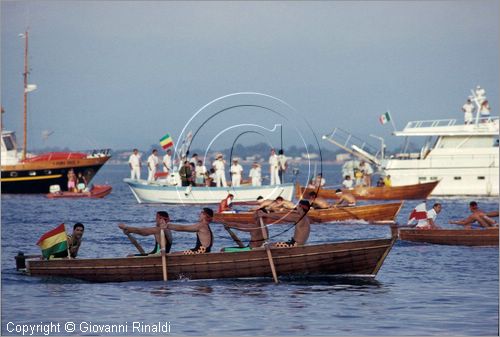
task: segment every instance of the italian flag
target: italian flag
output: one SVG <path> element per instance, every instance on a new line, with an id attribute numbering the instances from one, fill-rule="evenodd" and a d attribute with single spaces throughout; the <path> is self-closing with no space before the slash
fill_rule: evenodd
<path id="1" fill-rule="evenodd" d="M 68 250 L 67 236 L 64 223 L 43 235 L 40 238 L 37 243 L 41 248 L 43 257 L 48 259 L 51 255 Z"/>
<path id="2" fill-rule="evenodd" d="M 168 133 L 160 139 L 160 144 L 162 147 L 162 148 L 166 150 L 168 148 L 173 146 L 174 145 L 172 137 Z"/>
<path id="3" fill-rule="evenodd" d="M 379 120 L 381 124 L 385 124 L 389 122 L 390 121 L 391 121 L 390 113 L 388 112 L 386 112 L 380 116 L 379 119 Z"/>

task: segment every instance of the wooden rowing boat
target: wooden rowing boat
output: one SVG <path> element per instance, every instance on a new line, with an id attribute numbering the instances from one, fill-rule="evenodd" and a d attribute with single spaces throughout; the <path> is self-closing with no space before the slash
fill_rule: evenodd
<path id="1" fill-rule="evenodd" d="M 386 187 L 367 187 L 359 186 L 347 191 L 350 193 L 358 200 L 402 200 L 427 199 L 438 183 L 440 181 L 431 181 L 433 182 L 410 185 Z M 329 199 L 338 199 L 334 189 L 319 189 L 319 190 L 301 187 L 297 183 L 296 188 L 296 198 L 299 199 L 313 191 L 317 193 L 321 197 Z"/>
<path id="2" fill-rule="evenodd" d="M 343 275 L 374 278 L 381 267 L 383 262 L 398 236 L 394 235 L 391 239 L 377 239 L 310 245 L 290 248 L 271 248 L 274 263 L 278 277 Z M 28 259 L 22 261 L 18 254 L 16 261 L 19 270 L 25 261 L 25 271 L 29 276 L 46 277 L 59 277 L 74 278 L 92 282 L 158 281 L 163 279 L 161 255 L 141 257 L 81 259 L 60 259 L 54 260 Z M 271 269 L 265 249 L 256 249 L 248 251 L 226 253 L 220 252 L 195 255 L 189 255 L 167 254 L 168 280 L 191 279 L 211 279 L 265 277 L 271 277 Z"/>
<path id="3" fill-rule="evenodd" d="M 482 229 L 430 229 L 432 230 L 409 228 L 399 229 L 399 239 L 408 241 L 447 245 L 481 246 L 499 246 L 499 232 L 498 227 L 494 228 Z"/>
<path id="4" fill-rule="evenodd" d="M 52 193 L 47 194 L 46 197 L 51 199 L 62 198 L 103 198 L 112 192 L 112 187 L 109 185 L 94 185 L 92 189 L 88 192 L 72 192 L 64 191 Z"/>
<path id="5" fill-rule="evenodd" d="M 388 203 L 380 204 L 345 207 L 341 207 L 325 209 L 312 209 L 307 213 L 312 222 L 320 223 L 336 221 L 354 220 L 375 221 L 394 221 L 404 202 L 397 202 L 395 203 Z M 217 222 L 230 224 L 233 223 L 255 223 L 254 212 L 239 212 L 237 213 L 216 213 L 214 216 L 214 221 Z M 276 220 L 266 219 L 266 223 L 287 223 L 283 220 Z M 274 214 L 280 214 L 286 216 L 287 212 L 277 212 Z"/>

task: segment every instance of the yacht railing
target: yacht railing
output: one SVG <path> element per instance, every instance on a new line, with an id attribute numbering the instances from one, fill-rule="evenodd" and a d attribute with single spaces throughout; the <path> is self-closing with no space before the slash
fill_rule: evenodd
<path id="1" fill-rule="evenodd" d="M 406 130 L 409 129 L 427 128 L 434 127 L 446 127 L 450 126 L 459 125 L 456 119 L 440 119 L 438 120 L 432 120 L 412 121 L 408 122 L 404 129 Z M 478 125 L 486 125 L 486 123 L 493 123 L 499 120 L 498 115 L 493 117 L 482 117 L 478 119 Z"/>

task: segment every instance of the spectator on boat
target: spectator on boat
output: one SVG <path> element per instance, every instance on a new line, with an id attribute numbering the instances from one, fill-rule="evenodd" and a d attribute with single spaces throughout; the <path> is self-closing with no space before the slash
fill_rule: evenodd
<path id="1" fill-rule="evenodd" d="M 163 229 L 165 238 L 165 252 L 169 254 L 172 244 L 173 240 L 172 235 L 170 230 L 166 229 L 166 225 L 170 222 L 169 214 L 165 211 L 158 211 L 156 214 L 156 227 L 136 227 L 128 226 L 122 223 L 118 224 L 118 227 L 123 230 L 124 233 L 128 235 L 130 233 L 136 234 L 144 236 L 154 235 L 155 241 L 155 245 L 152 251 L 148 253 L 131 255 L 129 256 L 142 256 L 159 254 L 161 252 L 160 237 L 161 230 Z"/>
<path id="2" fill-rule="evenodd" d="M 209 225 L 213 218 L 213 210 L 209 208 L 203 208 L 200 214 L 198 223 L 190 225 L 178 225 L 169 223 L 166 226 L 167 229 L 175 231 L 190 232 L 195 232 L 197 236 L 196 246 L 192 249 L 181 252 L 187 255 L 209 253 L 211 250 L 213 243 L 213 234 L 211 230 Z"/>
<path id="3" fill-rule="evenodd" d="M 241 181 L 243 170 L 242 166 L 238 163 L 238 159 L 233 159 L 233 162 L 230 168 L 231 179 L 232 187 L 238 187 L 241 185 Z"/>
<path id="4" fill-rule="evenodd" d="M 385 186 L 384 179 L 383 177 L 379 177 L 379 178 L 376 185 L 377 187 L 381 187 Z"/>
<path id="5" fill-rule="evenodd" d="M 165 157 L 164 155 L 162 163 L 163 165 L 163 171 L 167 173 L 170 173 L 172 170 L 172 157 L 171 153 L 172 153 L 171 149 L 168 149 L 166 152 Z"/>
<path id="6" fill-rule="evenodd" d="M 355 168 L 354 171 L 355 182 L 354 183 L 355 186 L 359 186 L 363 185 L 363 172 L 357 168 Z"/>
<path id="7" fill-rule="evenodd" d="M 317 189 L 322 187 L 325 186 L 326 182 L 327 181 L 323 178 L 322 173 L 319 173 L 310 183 L 308 186 L 308 188 L 312 188 Z"/>
<path id="8" fill-rule="evenodd" d="M 317 193 L 313 191 L 312 191 L 308 193 L 308 198 L 310 205 L 310 207 L 314 209 L 326 209 L 330 207 L 330 204 L 324 198 L 317 196 Z"/>
<path id="9" fill-rule="evenodd" d="M 284 154 L 284 152 L 281 148 L 278 153 L 278 162 L 279 166 L 278 171 L 279 178 L 281 183 L 283 183 L 285 182 L 284 175 L 288 167 L 287 158 Z"/>
<path id="10" fill-rule="evenodd" d="M 475 108 L 469 97 L 466 102 L 462 107 L 462 111 L 464 112 L 464 123 L 467 124 L 472 124 L 473 122 L 473 113 L 475 109 Z"/>
<path id="11" fill-rule="evenodd" d="M 271 149 L 271 153 L 269 158 L 270 172 L 270 185 L 280 185 L 281 181 L 279 175 L 279 159 L 277 155 L 276 154 L 274 149 Z"/>
<path id="12" fill-rule="evenodd" d="M 487 214 L 483 211 L 479 209 L 477 202 L 473 201 L 469 203 L 469 208 L 472 214 L 465 219 L 461 220 L 454 220 L 450 221 L 450 224 L 453 224 L 465 226 L 465 228 L 470 229 L 473 223 L 477 222 L 480 226 L 486 228 L 496 226 L 498 223 L 489 216 L 498 216 L 498 212 L 492 212 Z"/>
<path id="13" fill-rule="evenodd" d="M 295 229 L 293 237 L 288 242 L 277 242 L 273 244 L 274 247 L 283 248 L 300 246 L 305 245 L 309 237 L 310 231 L 310 225 L 311 221 L 307 214 L 310 208 L 310 204 L 308 200 L 300 200 L 296 209 L 289 212 L 285 215 L 280 214 L 266 213 L 264 211 L 260 210 L 256 212 L 256 225 L 261 223 L 259 217 L 277 220 L 283 219 L 285 221 L 295 223 Z"/>
<path id="14" fill-rule="evenodd" d="M 60 252 L 53 255 L 54 258 L 63 258 L 68 257 L 68 251 L 71 258 L 76 258 L 80 247 L 84 232 L 84 225 L 81 223 L 75 223 L 73 227 L 73 231 L 71 235 L 67 235 L 68 250 Z"/>
<path id="15" fill-rule="evenodd" d="M 147 182 L 151 182 L 155 181 L 155 176 L 159 164 L 159 160 L 157 156 L 157 152 L 159 152 L 155 149 L 153 149 L 151 154 L 148 158 L 147 162 L 148 168 L 148 177 Z"/>
<path id="16" fill-rule="evenodd" d="M 180 168 L 179 173 L 181 180 L 182 187 L 183 186 L 190 186 L 192 183 L 192 177 L 193 173 L 191 165 L 192 164 L 188 161 L 184 161 L 184 165 Z"/>
<path id="17" fill-rule="evenodd" d="M 215 170 L 216 169 L 212 168 L 207 173 L 205 178 L 206 182 L 206 186 L 209 187 L 215 187 L 216 185 L 215 181 L 216 179 L 216 175 Z"/>
<path id="18" fill-rule="evenodd" d="M 195 182 L 197 186 L 201 186 L 205 185 L 205 178 L 207 173 L 207 169 L 206 168 L 203 164 L 202 160 L 198 160 L 197 163 L 195 170 Z"/>
<path id="19" fill-rule="evenodd" d="M 128 161 L 131 172 L 131 176 L 130 179 L 133 179 L 140 180 L 141 170 L 141 157 L 139 153 L 138 154 L 138 149 L 135 148 L 130 156 Z"/>
<path id="20" fill-rule="evenodd" d="M 360 162 L 360 164 L 359 169 L 362 171 L 363 175 L 363 185 L 366 186 L 371 186 L 371 179 L 372 175 L 374 172 L 370 164 L 364 160 Z"/>
<path id="21" fill-rule="evenodd" d="M 337 189 L 336 191 L 336 195 L 339 199 L 335 204 L 334 202 L 333 207 L 337 207 L 354 206 L 356 205 L 356 200 L 354 196 L 350 193 L 347 191 L 342 191 L 341 189 Z"/>
<path id="22" fill-rule="evenodd" d="M 87 181 L 85 177 L 81 172 L 79 172 L 77 178 L 77 186 L 78 192 L 82 192 L 86 189 L 87 185 Z"/>
<path id="23" fill-rule="evenodd" d="M 189 161 L 191 163 L 195 165 L 196 165 L 199 159 L 198 160 L 198 155 L 195 153 L 194 153 Z"/>
<path id="24" fill-rule="evenodd" d="M 266 207 L 266 209 L 272 212 L 278 212 L 295 209 L 296 205 L 292 202 L 287 200 L 283 200 L 285 199 L 279 195 L 274 201 L 273 203 Z"/>
<path id="25" fill-rule="evenodd" d="M 219 204 L 218 213 L 227 212 L 231 212 L 233 211 L 232 206 L 232 202 L 234 198 L 234 195 L 230 193 L 229 193 L 226 198 L 223 199 Z"/>
<path id="26" fill-rule="evenodd" d="M 384 184 L 384 186 L 388 187 L 392 187 L 391 175 L 390 177 L 390 175 L 386 175 L 383 180 Z"/>
<path id="27" fill-rule="evenodd" d="M 256 162 L 254 162 L 251 169 L 250 168 L 249 176 L 250 180 L 251 178 L 252 186 L 261 186 L 262 182 L 261 170 L 260 165 Z"/>
<path id="28" fill-rule="evenodd" d="M 435 203 L 432 208 L 428 211 L 426 213 L 426 218 L 421 220 L 418 220 L 418 222 L 416 226 L 417 229 L 439 229 L 440 227 L 435 223 L 437 216 L 441 211 L 443 206 L 439 203 Z"/>
<path id="29" fill-rule="evenodd" d="M 352 180 L 350 175 L 346 175 L 344 181 L 342 182 L 342 186 L 346 189 L 352 189 L 354 184 L 353 180 Z"/>
<path id="30" fill-rule="evenodd" d="M 488 100 L 484 100 L 481 105 L 480 108 L 479 113 L 480 111 L 480 116 L 483 122 L 487 122 L 489 117 L 490 117 L 490 108 Z"/>
<path id="31" fill-rule="evenodd" d="M 225 174 L 225 161 L 222 154 L 217 154 L 216 159 L 213 163 L 213 167 L 215 171 L 215 182 L 217 187 L 227 187 L 226 179 Z"/>
<path id="32" fill-rule="evenodd" d="M 486 96 L 485 89 L 480 87 L 479 85 L 478 85 L 475 90 L 475 94 L 478 104 L 481 106 L 484 101 L 486 100 Z"/>
<path id="33" fill-rule="evenodd" d="M 67 174 L 68 184 L 67 182 L 67 187 L 69 192 L 76 192 L 77 190 L 76 188 L 77 178 L 73 169 L 70 169 Z"/>

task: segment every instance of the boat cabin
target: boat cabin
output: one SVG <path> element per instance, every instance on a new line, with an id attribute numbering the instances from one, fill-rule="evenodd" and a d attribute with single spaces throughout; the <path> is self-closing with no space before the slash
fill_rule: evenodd
<path id="1" fill-rule="evenodd" d="M 17 144 L 15 132 L 11 131 L 2 131 L 1 144 L 1 165 L 16 165 L 19 161 L 18 157 Z"/>

